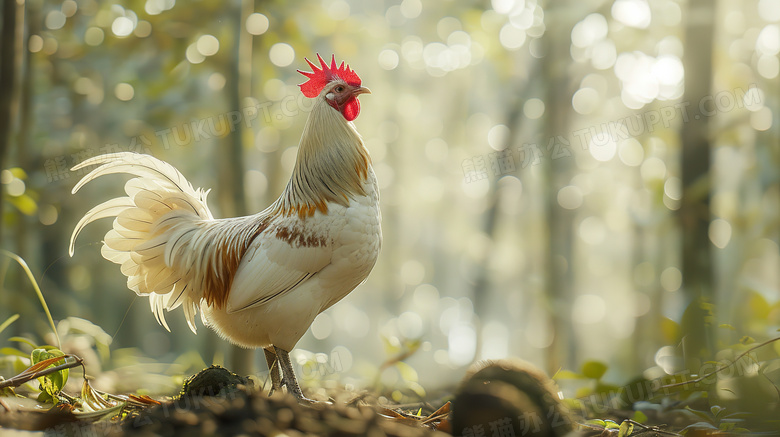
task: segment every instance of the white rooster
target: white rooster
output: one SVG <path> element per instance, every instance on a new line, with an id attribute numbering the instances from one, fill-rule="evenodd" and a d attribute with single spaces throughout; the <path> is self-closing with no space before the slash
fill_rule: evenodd
<path id="1" fill-rule="evenodd" d="M 306 60 L 313 72 L 298 71 L 309 79 L 299 87 L 304 95 L 315 100 L 300 141 L 296 163 L 286 189 L 270 207 L 252 216 L 214 220 L 206 202 L 207 191 L 196 189 L 174 167 L 151 156 L 132 153 L 116 153 L 91 158 L 75 166 L 73 170 L 98 165 L 73 187 L 73 194 L 89 182 L 105 174 L 126 173 L 137 176 L 125 184 L 126 197 L 115 198 L 93 208 L 77 224 L 70 240 L 71 257 L 77 236 L 86 225 L 103 217 L 116 217 L 102 247 L 102 257 L 120 265 L 129 289 L 148 297 L 157 321 L 168 329 L 163 312 L 182 307 L 191 330 L 195 332 L 195 316 L 200 307 L 203 323 L 237 346 L 264 348 L 275 391 L 283 386 L 301 401 L 306 401 L 297 382 L 288 354 L 319 314 L 340 300 L 367 278 L 375 263 L 382 243 L 378 187 L 369 155 L 352 121 L 360 114 L 358 95 L 370 92 L 345 62 L 337 66 L 334 54 L 329 65 L 317 54 L 321 68 Z"/>

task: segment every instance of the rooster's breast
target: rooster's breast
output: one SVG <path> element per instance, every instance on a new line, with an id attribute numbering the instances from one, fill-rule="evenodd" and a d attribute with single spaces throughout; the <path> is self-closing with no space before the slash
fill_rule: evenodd
<path id="1" fill-rule="evenodd" d="M 364 187 L 368 194 L 351 199 L 348 206 L 334 205 L 330 206 L 328 216 L 341 217 L 340 224 L 333 229 L 333 257 L 330 265 L 320 272 L 320 280 L 325 284 L 322 311 L 328 308 L 345 296 L 366 279 L 376 263 L 382 244 L 381 221 L 381 214 L 379 208 L 379 199 L 374 173 L 369 171 L 368 179 Z"/>
<path id="2" fill-rule="evenodd" d="M 378 192 L 374 175 L 371 171 L 365 186 L 366 195 L 351 197 L 347 205 L 330 203 L 325 214 L 318 211 L 312 216 L 300 218 L 296 215 L 279 217 L 271 221 L 262 234 L 257 237 L 242 260 L 228 298 L 228 308 L 210 307 L 202 308 L 208 323 L 225 338 L 244 347 L 263 347 L 275 345 L 289 351 L 305 332 L 318 314 L 342 299 L 366 279 L 376 262 L 382 243 Z M 239 302 L 231 308 L 230 302 Z M 273 284 L 282 284 L 274 289 Z"/>

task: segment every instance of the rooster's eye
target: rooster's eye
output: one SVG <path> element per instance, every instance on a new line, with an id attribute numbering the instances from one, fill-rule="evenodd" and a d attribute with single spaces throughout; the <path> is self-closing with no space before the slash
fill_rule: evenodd
<path id="1" fill-rule="evenodd" d="M 335 88 L 335 91 L 339 93 L 344 91 L 344 87 L 340 85 Z"/>

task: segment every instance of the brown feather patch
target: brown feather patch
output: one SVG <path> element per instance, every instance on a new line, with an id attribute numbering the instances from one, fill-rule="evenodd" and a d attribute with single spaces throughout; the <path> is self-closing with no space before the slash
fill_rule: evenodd
<path id="1" fill-rule="evenodd" d="M 305 234 L 300 228 L 296 227 L 287 228 L 283 227 L 278 227 L 275 234 L 278 239 L 282 240 L 295 247 L 320 247 L 327 244 L 327 239 L 324 237 L 311 234 Z"/>
<path id="2" fill-rule="evenodd" d="M 217 241 L 218 252 L 212 262 L 212 267 L 205 272 L 203 288 L 203 298 L 207 305 L 221 309 L 225 307 L 235 274 L 246 251 L 254 239 L 268 228 L 268 220 L 262 220 L 252 227 L 236 236 L 229 236 L 221 241 Z M 229 237 L 234 237 L 238 241 L 225 241 Z M 218 258 L 220 262 L 216 264 Z"/>
<path id="3" fill-rule="evenodd" d="M 328 207 L 325 201 L 326 200 L 318 199 L 315 204 L 304 203 L 300 205 L 293 205 L 290 207 L 277 210 L 283 216 L 297 215 L 299 219 L 304 220 L 308 217 L 313 217 L 318 210 L 324 215 L 327 215 L 328 211 Z"/>

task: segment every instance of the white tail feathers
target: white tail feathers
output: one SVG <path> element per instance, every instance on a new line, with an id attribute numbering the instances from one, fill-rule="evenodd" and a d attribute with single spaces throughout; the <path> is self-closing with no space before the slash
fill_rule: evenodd
<path id="1" fill-rule="evenodd" d="M 125 152 L 94 157 L 74 166 L 73 171 L 93 165 L 99 165 L 81 179 L 73 189 L 74 194 L 87 183 L 101 176 L 116 173 L 126 173 L 138 176 L 125 184 L 127 196 L 109 200 L 91 209 L 76 225 L 70 241 L 69 254 L 73 256 L 76 237 L 86 225 L 101 218 L 114 217 L 113 228 L 106 234 L 101 254 L 108 260 L 121 265 L 121 272 L 127 276 L 127 286 L 140 295 L 148 295 L 152 309 L 159 323 L 169 330 L 162 310 L 172 310 L 182 305 L 190 328 L 195 332 L 194 318 L 204 291 L 193 285 L 201 279 L 199 269 L 189 269 L 199 260 L 202 264 L 205 253 L 184 249 L 193 242 L 192 238 L 209 239 L 215 237 L 204 231 L 207 223 L 215 223 L 206 203 L 207 192 L 194 188 L 173 166 L 148 155 Z"/>

